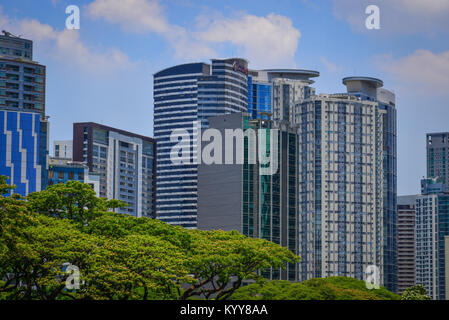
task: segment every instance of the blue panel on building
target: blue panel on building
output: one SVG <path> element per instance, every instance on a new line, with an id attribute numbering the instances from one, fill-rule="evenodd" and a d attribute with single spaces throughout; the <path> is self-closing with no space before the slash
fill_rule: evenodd
<path id="1" fill-rule="evenodd" d="M 0 175 L 5 175 L 9 177 L 8 182 L 17 186 L 14 192 L 24 196 L 32 192 L 41 191 L 41 173 L 42 167 L 39 160 L 40 114 L 36 113 L 21 112 L 0 110 Z"/>

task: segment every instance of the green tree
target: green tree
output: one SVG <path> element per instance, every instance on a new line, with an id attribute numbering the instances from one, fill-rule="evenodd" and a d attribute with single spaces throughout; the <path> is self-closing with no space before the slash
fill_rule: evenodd
<path id="1" fill-rule="evenodd" d="M 419 284 L 408 288 L 403 292 L 401 296 L 401 300 L 431 300 L 431 299 L 427 294 L 426 290 L 423 285 Z"/>
<path id="2" fill-rule="evenodd" d="M 240 288 L 232 295 L 231 299 L 238 300 L 399 300 L 399 296 L 387 290 L 383 287 L 370 290 L 366 288 L 365 282 L 357 279 L 344 277 L 340 277 L 317 278 L 295 283 L 277 280 L 273 281 L 263 280 Z"/>
<path id="3" fill-rule="evenodd" d="M 291 263 L 299 261 L 299 257 L 294 255 L 291 251 L 276 244 L 265 240 L 250 238 L 244 236 L 235 231 L 206 231 L 192 230 L 191 233 L 194 234 L 192 248 L 188 259 L 186 262 L 191 273 L 198 281 L 185 290 L 180 299 L 185 299 L 193 297 L 200 297 L 208 299 L 228 299 L 232 294 L 236 290 L 241 286 L 244 280 L 253 280 L 261 278 L 256 274 L 258 270 L 265 269 L 270 267 L 277 268 L 285 268 L 286 263 Z"/>
<path id="4" fill-rule="evenodd" d="M 271 267 L 280 268 L 299 259 L 288 250 L 268 241 L 248 238 L 236 232 L 188 230 L 180 227 L 171 226 L 161 221 L 113 213 L 109 210 L 121 206 L 122 202 L 97 198 L 90 186 L 77 182 L 53 185 L 44 191 L 34 193 L 25 198 L 0 196 L 0 299 L 188 299 L 192 297 L 226 299 L 246 280 L 258 279 L 257 270 Z M 65 283 L 69 275 L 61 268 L 67 262 L 79 268 L 81 285 L 79 290 L 71 291 L 66 288 Z M 11 187 L 6 185 L 6 178 L 0 178 L 0 193 L 7 194 Z"/>
<path id="5" fill-rule="evenodd" d="M 114 200 L 109 200 L 97 197 L 94 190 L 90 185 L 76 181 L 69 181 L 64 184 L 57 184 L 50 186 L 45 190 L 28 194 L 27 199 L 31 210 L 38 213 L 58 218 L 63 218 L 70 219 L 83 225 L 87 225 L 91 221 L 100 216 L 106 211 L 126 206 L 122 201 Z"/>

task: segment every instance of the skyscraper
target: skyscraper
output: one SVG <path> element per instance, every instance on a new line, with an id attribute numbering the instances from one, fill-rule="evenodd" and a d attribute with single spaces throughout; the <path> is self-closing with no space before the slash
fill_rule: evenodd
<path id="1" fill-rule="evenodd" d="M 111 199 L 123 200 L 128 206 L 117 210 L 118 213 L 124 213 L 133 215 L 137 217 L 155 217 L 155 204 L 156 184 L 155 180 L 156 170 L 156 144 L 154 139 L 118 129 L 91 122 L 73 124 L 73 161 L 87 163 L 90 173 L 99 174 L 99 196 Z"/>
<path id="2" fill-rule="evenodd" d="M 424 179 L 421 181 L 422 189 L 421 194 L 416 198 L 415 215 L 415 248 L 416 284 L 421 284 L 426 288 L 427 294 L 435 300 L 445 300 L 447 296 L 446 293 L 446 265 L 447 267 L 446 255 L 449 248 L 446 247 L 446 242 L 445 237 L 449 235 L 449 193 L 446 186 L 434 178 L 432 179 Z"/>
<path id="3" fill-rule="evenodd" d="M 381 284 L 385 285 L 391 290 L 396 290 L 396 155 L 396 137 L 394 96 L 386 93 L 378 94 L 383 82 L 377 79 L 364 77 L 351 77 L 342 79 L 348 90 L 346 94 L 327 94 L 313 95 L 297 103 L 294 113 L 295 124 L 299 126 L 299 195 L 299 241 L 301 245 L 300 254 L 302 258 L 300 265 L 301 280 L 317 277 L 340 275 L 363 279 L 367 265 L 377 265 L 381 274 Z M 384 106 L 388 102 L 389 110 Z"/>
<path id="4" fill-rule="evenodd" d="M 205 230 L 217 229 L 226 230 L 236 230 L 245 235 L 250 237 L 268 240 L 283 246 L 298 254 L 297 183 L 297 156 L 298 136 L 295 129 L 290 126 L 288 122 L 276 122 L 268 120 L 250 119 L 250 114 L 244 113 L 236 113 L 209 118 L 209 127 L 217 130 L 223 138 L 221 142 L 222 152 L 221 164 L 200 164 L 198 172 L 198 228 Z M 298 281 L 298 264 L 289 264 L 285 270 L 275 269 L 265 270 L 260 273 L 266 278 Z M 234 157 L 239 149 L 238 142 L 242 144 L 243 158 L 239 164 L 236 158 L 232 164 L 225 164 L 225 159 L 230 151 Z M 268 163 L 264 163 L 255 154 L 259 153 L 262 143 L 266 145 L 265 152 L 269 159 Z M 231 130 L 235 132 L 239 130 L 243 135 L 236 134 L 236 138 L 232 137 L 233 149 L 225 147 L 230 145 L 226 131 Z M 251 152 L 253 157 L 251 161 Z"/>
<path id="5" fill-rule="evenodd" d="M 382 188 L 382 150 L 378 142 L 382 139 L 381 131 L 382 119 L 376 104 L 353 96 L 340 94 L 341 95 L 317 95 L 298 103 L 295 115 L 300 132 L 299 155 L 299 237 L 301 262 L 300 266 L 301 280 L 338 275 L 362 279 L 367 265 L 375 265 L 382 269 Z"/>
<path id="6" fill-rule="evenodd" d="M 347 85 L 347 92 L 364 100 L 377 102 L 378 107 L 382 115 L 382 152 L 383 198 L 383 215 L 382 220 L 384 233 L 382 238 L 384 274 L 384 284 L 389 291 L 397 292 L 397 206 L 396 202 L 397 196 L 397 127 L 395 97 L 394 93 L 382 87 L 384 83 L 378 79 L 367 77 L 348 77 L 343 79 L 343 84 Z"/>
<path id="7" fill-rule="evenodd" d="M 449 186 L 449 132 L 442 132 L 438 133 L 430 133 L 426 135 L 427 166 L 427 178 L 437 178 L 443 183 Z"/>
<path id="8" fill-rule="evenodd" d="M 238 112 L 246 112 L 248 95 L 248 64 L 246 60 L 237 58 L 230 59 L 212 59 L 211 64 L 199 63 L 184 64 L 165 69 L 154 74 L 154 136 L 157 141 L 158 148 L 157 185 L 157 212 L 158 218 L 165 222 L 190 228 L 197 228 L 197 160 L 195 156 L 197 148 L 196 139 L 199 123 L 203 129 L 208 127 L 207 117 Z M 183 164 L 176 164 L 171 161 L 170 156 L 172 149 L 178 142 L 170 139 L 171 134 L 182 129 L 190 140 L 190 155 Z"/>
<path id="9" fill-rule="evenodd" d="M 398 196 L 397 202 L 398 212 L 398 220 L 397 224 L 398 236 L 398 293 L 401 294 L 406 289 L 414 285 L 415 285 L 415 204 L 417 195 L 411 195 L 407 196 Z"/>
<path id="10" fill-rule="evenodd" d="M 33 60 L 33 44 L 31 40 L 23 39 L 4 31 L 0 37 L 0 174 L 10 177 L 8 182 L 17 186 L 13 192 L 24 196 L 32 192 L 39 191 L 45 188 L 47 175 L 48 139 L 48 122 L 45 113 L 45 92 L 46 68 Z"/>

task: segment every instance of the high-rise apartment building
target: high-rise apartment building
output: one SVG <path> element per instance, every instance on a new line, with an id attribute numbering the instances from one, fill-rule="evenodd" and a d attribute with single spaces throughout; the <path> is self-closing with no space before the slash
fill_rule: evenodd
<path id="1" fill-rule="evenodd" d="M 363 279 L 366 266 L 373 265 L 383 268 L 382 225 L 382 174 L 381 163 L 382 151 L 379 142 L 382 138 L 381 130 L 382 122 L 380 113 L 376 103 L 362 100 L 354 96 L 342 95 L 322 95 L 314 96 L 298 104 L 295 114 L 300 133 L 299 156 L 299 218 L 300 230 L 299 235 L 301 263 L 300 268 L 301 280 L 318 277 L 325 277 L 338 275 Z"/>
<path id="2" fill-rule="evenodd" d="M 443 132 L 439 133 L 430 133 L 426 135 L 427 164 L 427 178 L 437 178 L 443 183 L 449 186 L 449 174 L 448 176 L 449 168 L 449 132 Z"/>
<path id="3" fill-rule="evenodd" d="M 72 159 L 73 157 L 72 153 L 73 149 L 73 141 L 71 140 L 58 140 L 53 142 L 53 153 L 55 158 L 57 158 Z"/>
<path id="4" fill-rule="evenodd" d="M 158 152 L 157 181 L 157 218 L 170 224 L 181 225 L 188 228 L 197 228 L 197 186 L 198 162 L 195 155 L 197 151 L 196 138 L 200 129 L 198 125 L 205 129 L 208 125 L 207 118 L 213 116 L 247 111 L 248 88 L 248 64 L 244 59 L 233 58 L 229 59 L 212 59 L 211 64 L 199 63 L 184 64 L 165 69 L 154 74 L 154 136 L 157 141 Z M 189 141 L 190 155 L 183 164 L 173 163 L 170 158 L 171 149 L 179 142 L 170 139 L 172 133 L 178 132 L 182 130 Z"/>
<path id="5" fill-rule="evenodd" d="M 396 287 L 395 273 L 396 263 L 396 208 L 391 209 L 389 201 L 396 207 L 396 141 L 395 113 L 388 117 L 388 113 L 396 110 L 386 110 L 379 98 L 386 100 L 386 93 L 378 94 L 383 82 L 377 79 L 362 77 L 352 77 L 343 79 L 349 93 L 331 95 L 323 94 L 311 96 L 297 103 L 294 113 L 294 118 L 300 134 L 298 179 L 299 183 L 299 237 L 301 262 L 300 267 L 300 280 L 338 275 L 363 279 L 366 268 L 370 265 L 377 265 L 381 274 L 381 284 L 394 291 Z M 388 107 L 394 108 L 394 95 L 389 95 Z"/>
<path id="6" fill-rule="evenodd" d="M 363 77 L 348 77 L 343 79 L 343 84 L 346 85 L 348 94 L 356 96 L 364 100 L 371 101 L 375 101 L 382 112 L 382 155 L 383 195 L 383 215 L 382 220 L 384 233 L 382 238 L 384 274 L 384 283 L 387 289 L 397 293 L 397 206 L 396 202 L 397 196 L 397 125 L 395 95 L 394 93 L 382 87 L 384 82 L 375 78 Z"/>
<path id="7" fill-rule="evenodd" d="M 398 250 L 398 293 L 401 294 L 406 289 L 415 285 L 415 204 L 417 195 L 409 195 L 407 196 L 398 196 L 397 201 L 397 224 L 398 240 L 397 244 Z"/>
<path id="8" fill-rule="evenodd" d="M 114 128 L 90 122 L 73 124 L 73 160 L 86 163 L 91 173 L 99 174 L 99 196 L 111 199 L 123 200 L 128 206 L 116 212 L 129 214 L 139 217 L 155 217 L 155 205 L 156 185 L 155 181 L 156 171 L 156 143 L 154 139 Z"/>
<path id="9" fill-rule="evenodd" d="M 33 60 L 33 44 L 31 40 L 23 39 L 4 31 L 0 37 L 0 175 L 5 175 L 9 177 L 8 183 L 18 186 L 12 191 L 24 196 L 32 192 L 39 191 L 45 188 L 47 176 L 48 140 L 48 122 L 45 113 L 45 96 L 46 68 Z"/>
<path id="10" fill-rule="evenodd" d="M 445 184 L 440 182 L 435 178 L 430 179 L 424 179 L 421 181 L 422 189 L 421 194 L 416 198 L 415 213 L 415 248 L 416 284 L 421 284 L 426 288 L 427 294 L 435 300 L 444 300 L 447 298 L 446 291 L 446 268 L 448 263 L 445 259 L 448 249 L 446 245 L 445 237 L 449 236 L 449 193 Z"/>
<path id="11" fill-rule="evenodd" d="M 226 230 L 236 230 L 247 236 L 268 240 L 288 248 L 297 255 L 299 246 L 298 239 L 297 194 L 297 156 L 298 136 L 295 129 L 291 127 L 288 122 L 276 122 L 268 120 L 250 119 L 251 114 L 243 113 L 228 114 L 209 118 L 209 127 L 218 130 L 222 138 L 221 143 L 221 163 L 203 164 L 199 165 L 198 174 L 198 228 L 205 230 L 217 229 Z M 289 264 L 285 270 L 276 269 L 265 270 L 261 273 L 265 278 L 298 281 L 298 264 Z M 269 161 L 263 161 L 257 155 L 259 151 L 268 156 Z M 234 158 L 232 163 L 224 164 L 230 152 Z M 241 163 L 237 161 L 238 150 L 243 150 Z M 227 135 L 230 129 L 234 132 L 239 130 L 241 134 Z M 261 145 L 266 145 L 265 149 L 260 150 Z"/>

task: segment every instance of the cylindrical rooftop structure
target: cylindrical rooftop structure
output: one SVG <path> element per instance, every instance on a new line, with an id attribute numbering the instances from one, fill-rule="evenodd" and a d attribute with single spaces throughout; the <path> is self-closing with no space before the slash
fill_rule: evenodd
<path id="1" fill-rule="evenodd" d="M 383 87 L 383 81 L 377 78 L 357 76 L 353 76 L 351 77 L 347 77 L 343 78 L 342 82 L 347 88 L 347 93 L 361 93 L 373 98 L 377 98 L 377 89 Z"/>

